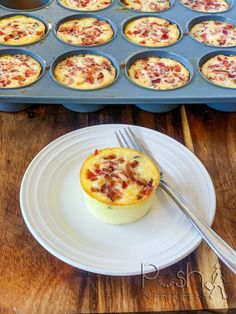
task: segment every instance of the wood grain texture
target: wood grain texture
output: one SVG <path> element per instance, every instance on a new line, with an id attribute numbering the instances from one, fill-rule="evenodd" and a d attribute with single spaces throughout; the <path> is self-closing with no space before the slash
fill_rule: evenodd
<path id="1" fill-rule="evenodd" d="M 37 243 L 28 230 L 20 213 L 19 200 L 19 189 L 22 176 L 32 158 L 47 144 L 58 137 L 70 131 L 91 125 L 106 123 L 123 123 L 134 124 L 151 128 L 171 136 L 195 151 L 196 155 L 201 159 L 212 177 L 217 192 L 217 213 L 213 226 L 218 233 L 232 245 L 236 247 L 235 220 L 236 196 L 235 176 L 236 150 L 236 115 L 220 113 L 203 106 L 188 106 L 186 111 L 178 109 L 166 114 L 158 114 L 148 113 L 131 106 L 110 106 L 97 113 L 79 114 L 67 110 L 60 106 L 50 105 L 48 106 L 37 106 L 23 112 L 14 114 L 0 113 L 0 228 L 0 313 L 48 313 L 87 313 L 142 312 L 213 309 L 218 308 L 236 308 L 236 286 L 235 276 L 221 264 L 223 286 L 227 299 L 223 300 L 219 296 L 221 289 L 217 286 L 211 300 L 209 300 L 209 291 L 202 284 L 200 276 L 196 271 L 201 271 L 204 282 L 211 283 L 216 259 L 213 253 L 202 245 L 190 255 L 178 263 L 161 271 L 156 279 L 145 281 L 142 289 L 141 276 L 125 277 L 102 276 L 82 271 L 65 264 L 50 254 Z M 222 281 L 216 282 L 221 285 Z"/>

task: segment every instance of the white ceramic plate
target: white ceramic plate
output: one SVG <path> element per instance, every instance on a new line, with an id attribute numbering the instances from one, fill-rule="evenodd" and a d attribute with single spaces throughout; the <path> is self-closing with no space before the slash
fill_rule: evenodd
<path id="1" fill-rule="evenodd" d="M 67 263 L 81 269 L 102 274 L 117 275 L 133 275 L 141 273 L 141 263 L 153 264 L 160 269 L 175 263 L 193 251 L 201 243 L 201 238 L 192 225 L 165 193 L 161 189 L 157 191 L 154 205 L 144 218 L 134 223 L 125 225 L 110 225 L 102 223 L 90 214 L 85 205 L 79 179 L 79 173 L 81 165 L 85 158 L 97 148 L 112 147 L 118 146 L 114 131 L 120 129 L 126 125 L 102 125 L 84 128 L 67 134 L 54 141 L 44 148 L 33 160 L 26 171 L 21 185 L 20 196 L 20 202 L 23 216 L 28 227 L 32 234 L 44 248 L 57 257 Z M 136 134 L 143 139 L 163 167 L 166 179 L 192 204 L 209 225 L 213 223 L 215 211 L 215 194 L 212 182 L 206 170 L 198 159 L 184 146 L 167 136 L 149 129 L 133 126 L 132 127 Z M 153 266 L 145 267 L 144 272 L 154 271 Z"/>

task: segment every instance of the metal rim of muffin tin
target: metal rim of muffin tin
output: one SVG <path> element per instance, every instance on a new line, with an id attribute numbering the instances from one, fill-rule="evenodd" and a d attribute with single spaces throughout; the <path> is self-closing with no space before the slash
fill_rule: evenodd
<path id="1" fill-rule="evenodd" d="M 217 15 L 203 15 L 205 16 L 200 16 L 195 18 L 188 22 L 186 26 L 187 30 L 188 33 L 191 38 L 192 39 L 200 44 L 211 47 L 215 48 L 219 48 L 224 49 L 232 48 L 236 47 L 236 44 L 231 46 L 225 46 L 215 45 L 204 43 L 196 39 L 191 33 L 191 31 L 192 27 L 199 23 L 206 21 L 211 21 L 209 20 L 224 22 L 232 24 L 236 27 L 236 20 L 229 18 Z"/>
<path id="2" fill-rule="evenodd" d="M 99 51 L 84 49 L 75 50 L 72 50 L 64 53 L 56 57 L 52 63 L 51 62 L 50 71 L 50 75 L 54 82 L 67 89 L 75 90 L 79 92 L 80 91 L 88 91 L 86 92 L 107 88 L 112 85 L 119 79 L 120 75 L 120 67 L 119 63 L 113 56 L 109 55 L 106 53 Z M 68 86 L 67 85 L 60 82 L 55 78 L 54 73 L 55 68 L 57 64 L 66 59 L 67 57 L 79 55 L 85 55 L 88 54 L 95 55 L 107 58 L 112 64 L 116 71 L 116 75 L 114 80 L 109 84 L 108 85 L 92 89 L 79 89 Z"/>
<path id="3" fill-rule="evenodd" d="M 122 0 L 119 0 L 119 2 L 120 6 L 127 10 L 128 10 L 138 13 L 160 13 L 165 12 L 169 10 L 174 6 L 175 2 L 175 0 L 169 0 L 170 6 L 166 9 L 154 12 L 152 11 L 143 11 L 129 8 L 123 4 L 125 3 L 122 2 Z"/>
<path id="4" fill-rule="evenodd" d="M 214 12 L 210 11 L 195 10 L 188 6 L 183 3 L 182 0 L 178 0 L 181 5 L 187 9 L 191 11 L 197 13 L 212 14 L 216 15 L 214 14 L 223 14 L 231 10 L 234 5 L 234 0 L 226 0 L 226 1 L 229 5 L 229 6 L 226 10 Z"/>
<path id="5" fill-rule="evenodd" d="M 63 8 L 71 11 L 84 13 L 89 12 L 100 12 L 105 10 L 109 8 L 114 4 L 114 0 L 111 0 L 111 3 L 106 7 L 96 10 L 88 10 L 90 11 L 85 10 L 81 10 L 70 7 L 63 5 L 60 0 L 56 0 L 58 4 L 59 5 Z"/>
<path id="6" fill-rule="evenodd" d="M 4 15 L 0 17 L 0 21 L 6 18 L 17 16 L 24 16 L 32 18 L 41 22 L 45 25 L 46 30 L 44 36 L 37 40 L 33 42 L 25 44 L 9 44 L 1 43 L 2 46 L 10 48 L 11 47 L 19 47 L 32 45 L 39 42 L 44 39 L 48 36 L 52 28 L 52 27 L 51 23 L 50 23 L 43 18 L 37 15 L 36 15 L 29 13 L 24 13 L 16 14 L 12 13 L 10 14 Z"/>
<path id="7" fill-rule="evenodd" d="M 160 17 L 159 15 L 153 14 L 143 14 L 139 16 L 133 16 L 126 19 L 121 23 L 121 34 L 124 39 L 130 43 L 137 46 L 145 48 L 158 49 L 166 48 L 172 46 L 176 44 L 182 39 L 184 32 L 183 28 L 179 23 L 174 20 L 167 18 Z M 169 24 L 176 25 L 179 31 L 179 35 L 178 39 L 174 42 L 170 44 L 163 46 L 151 46 L 139 44 L 131 41 L 125 36 L 125 29 L 128 24 L 133 21 L 143 18 L 147 18 L 148 17 L 153 17 L 162 19 L 167 21 L 171 23 Z"/>
<path id="8" fill-rule="evenodd" d="M 1 6 L 2 8 L 10 11 L 19 12 L 26 12 L 38 10 L 42 9 L 50 5 L 54 0 L 42 0 L 39 2 L 43 2 L 41 3 L 43 4 L 36 7 L 28 9 L 20 8 L 20 9 L 8 7 L 2 4 L 0 4 L 0 8 Z"/>
<path id="9" fill-rule="evenodd" d="M 99 15 L 91 13 L 79 13 L 81 14 L 76 14 L 68 16 L 58 21 L 55 25 L 53 29 L 54 34 L 57 39 L 61 42 L 67 45 L 74 47 L 84 47 L 82 48 L 91 47 L 96 47 L 108 44 L 110 42 L 117 36 L 117 26 L 114 22 L 109 19 Z M 90 18 L 95 18 L 102 21 L 106 21 L 111 27 L 113 31 L 113 36 L 107 41 L 103 43 L 91 45 L 80 45 L 71 43 L 67 43 L 67 42 L 62 40 L 57 34 L 58 29 L 62 24 L 71 20 L 84 18 L 86 17 L 87 18 L 92 17 Z"/>
<path id="10" fill-rule="evenodd" d="M 35 53 L 34 52 L 19 48 L 7 48 L 5 49 L 1 49 L 0 52 L 0 57 L 3 55 L 27 55 L 38 61 L 41 66 L 41 72 L 38 78 L 34 81 L 27 85 L 16 87 L 1 87 L 0 90 L 8 90 L 25 88 L 29 87 L 34 84 L 38 82 L 43 76 L 46 70 L 46 61 L 39 55 Z"/>
<path id="11" fill-rule="evenodd" d="M 235 90 L 236 88 L 236 87 L 231 87 L 223 86 L 219 84 L 215 83 L 209 79 L 202 73 L 201 69 L 204 64 L 205 63 L 210 59 L 218 55 L 235 56 L 236 56 L 236 52 L 235 51 L 225 50 L 216 50 L 218 51 L 213 51 L 203 55 L 198 59 L 197 65 L 198 71 L 203 79 L 212 85 L 213 85 L 220 88 L 227 89 Z"/>
<path id="12" fill-rule="evenodd" d="M 166 92 L 182 88 L 189 84 L 191 81 L 194 75 L 194 69 L 191 63 L 185 58 L 178 54 L 170 52 L 154 50 L 151 50 L 147 51 L 139 51 L 139 52 L 132 55 L 126 59 L 125 64 L 125 74 L 129 81 L 130 81 L 137 86 L 150 90 L 152 90 L 158 92 Z M 153 57 L 168 58 L 178 62 L 182 65 L 188 70 L 189 74 L 189 78 L 187 82 L 183 85 L 172 89 L 157 89 L 140 85 L 130 78 L 128 71 L 131 66 L 136 60 L 146 58 L 148 57 Z"/>

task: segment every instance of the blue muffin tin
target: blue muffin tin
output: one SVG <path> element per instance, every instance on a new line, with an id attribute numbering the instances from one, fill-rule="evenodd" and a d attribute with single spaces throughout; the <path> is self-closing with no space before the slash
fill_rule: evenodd
<path id="1" fill-rule="evenodd" d="M 116 0 L 106 9 L 88 13 L 99 16 L 112 21 L 113 26 L 118 29 L 113 39 L 105 45 L 86 47 L 74 47 L 58 40 L 54 33 L 54 28 L 57 27 L 59 21 L 75 14 L 87 14 L 83 12 L 76 12 L 59 5 L 57 0 L 47 1 L 48 5 L 33 10 L 32 14 L 37 17 L 46 21 L 52 28 L 44 39 L 34 44 L 19 47 L 31 53 L 32 56 L 41 56 L 47 63 L 44 75 L 35 84 L 19 89 L 0 89 L 0 109 L 10 111 L 12 105 L 15 109 L 19 103 L 19 109 L 27 104 L 44 103 L 53 104 L 51 103 L 62 104 L 74 111 L 95 111 L 107 104 L 135 104 L 144 109 L 152 111 L 168 111 L 180 104 L 206 103 L 212 106 L 216 105 L 218 109 L 229 111 L 236 111 L 236 89 L 228 89 L 210 84 L 200 74 L 198 68 L 199 59 L 210 53 L 230 49 L 206 46 L 192 39 L 187 31 L 187 25 L 192 20 L 203 15 L 202 13 L 190 10 L 176 0 L 168 10 L 150 14 L 176 22 L 184 31 L 184 36 L 174 45 L 162 48 L 154 48 L 140 47 L 129 42 L 122 35 L 122 23 L 129 18 L 147 16 L 148 14 L 126 9 Z M 111 57 L 113 63 L 120 65 L 120 74 L 112 85 L 98 90 L 87 91 L 75 90 L 62 86 L 53 80 L 50 74 L 54 62 L 60 55 L 78 50 L 91 52 L 95 51 L 99 54 L 105 54 Z M 126 77 L 126 64 L 130 58 L 135 58 L 134 54 L 142 52 L 146 53 L 150 51 L 171 54 L 176 54 L 182 63 L 190 63 L 192 78 L 190 82 L 185 86 L 175 90 L 161 91 L 147 89 L 137 86 Z M 229 11 L 213 15 L 233 19 L 236 15 L 236 7 L 232 1 L 232 7 Z M 12 14 L 14 9 L 10 10 L 4 7 L 0 7 L 0 16 Z M 31 10 L 25 10 L 20 12 L 31 15 Z M 236 48 L 231 47 L 230 51 L 236 54 Z M 3 44 L 0 48 L 0 53 L 5 48 Z M 16 49 L 15 46 L 7 49 Z M 4 3 L 11 4 L 9 0 Z M 14 10 L 18 15 L 19 10 Z M 45 0 L 41 4 L 47 4 Z M 15 0 L 14 3 L 22 1 Z"/>

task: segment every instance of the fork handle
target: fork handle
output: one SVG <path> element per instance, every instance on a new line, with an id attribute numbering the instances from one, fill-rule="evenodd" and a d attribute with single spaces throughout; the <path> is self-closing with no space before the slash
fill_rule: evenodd
<path id="1" fill-rule="evenodd" d="M 160 181 L 160 186 L 171 198 L 188 218 L 195 228 L 196 228 L 203 238 L 219 258 L 236 274 L 236 251 L 231 247 L 212 229 L 207 225 L 199 215 L 197 215 L 195 211 L 183 198 L 173 187 L 163 180 Z"/>

